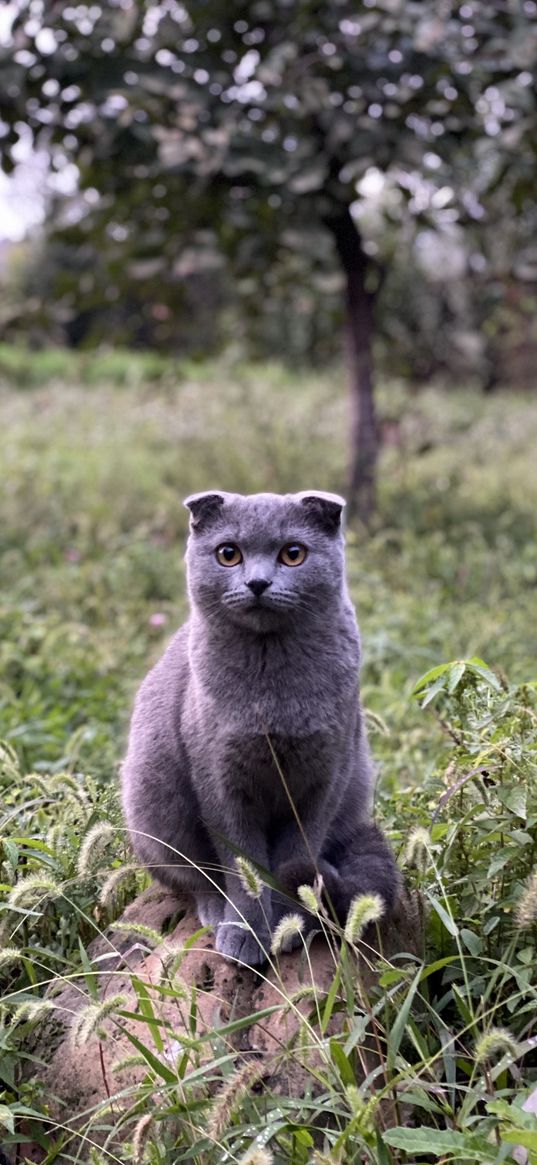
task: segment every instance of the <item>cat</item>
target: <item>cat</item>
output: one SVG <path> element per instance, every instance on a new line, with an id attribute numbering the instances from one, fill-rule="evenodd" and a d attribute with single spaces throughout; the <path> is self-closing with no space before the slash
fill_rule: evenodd
<path id="1" fill-rule="evenodd" d="M 320 873 L 330 903 L 343 922 L 352 897 L 360 892 L 378 892 L 390 909 L 398 896 L 398 874 L 389 846 L 370 818 L 374 776 L 359 697 L 360 636 L 346 585 L 342 525 L 343 497 L 317 491 L 283 495 L 264 493 L 249 496 L 215 491 L 189 496 L 190 528 L 186 558 L 191 615 L 143 683 L 136 699 L 122 776 L 124 812 L 135 852 L 160 882 L 175 890 L 193 892 L 201 924 L 215 927 L 215 948 L 226 957 L 254 966 L 266 960 L 274 927 L 299 885 Z M 236 858 L 239 853 L 272 875 L 282 894 L 265 884 L 259 897 L 254 899 L 237 873 Z"/>

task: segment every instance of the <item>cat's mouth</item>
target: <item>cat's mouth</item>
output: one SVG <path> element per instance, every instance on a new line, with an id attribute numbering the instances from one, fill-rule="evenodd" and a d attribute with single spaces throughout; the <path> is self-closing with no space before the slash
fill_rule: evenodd
<path id="1" fill-rule="evenodd" d="M 255 595 L 251 594 L 228 596 L 225 600 L 226 607 L 230 609 L 249 610 L 283 610 L 287 609 L 292 605 L 286 597 L 268 592 L 265 592 L 260 595 Z"/>
<path id="2" fill-rule="evenodd" d="M 282 597 L 264 593 L 260 595 L 239 595 L 227 598 L 225 606 L 232 620 L 240 624 L 259 629 L 268 628 L 280 622 L 290 614 L 291 604 Z"/>

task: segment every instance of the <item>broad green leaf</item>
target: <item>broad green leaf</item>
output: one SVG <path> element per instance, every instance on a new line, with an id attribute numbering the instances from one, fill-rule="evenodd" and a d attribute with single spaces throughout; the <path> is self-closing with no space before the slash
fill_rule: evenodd
<path id="1" fill-rule="evenodd" d="M 341 1046 L 336 1039 L 331 1039 L 329 1044 L 331 1057 L 333 1062 L 339 1073 L 343 1085 L 352 1085 L 356 1084 L 356 1075 L 350 1063 Z"/>
<path id="2" fill-rule="evenodd" d="M 155 1016 L 152 1001 L 146 986 L 137 976 L 132 975 L 131 981 L 137 994 L 140 1012 L 149 1023 L 149 1030 L 151 1030 L 157 1051 L 162 1054 L 164 1051 L 164 1042 L 158 1024 L 154 1024 Z"/>
<path id="3" fill-rule="evenodd" d="M 5 854 L 9 862 L 13 868 L 16 868 L 19 856 L 19 849 L 13 840 L 2 838 L 2 846 Z"/>
<path id="4" fill-rule="evenodd" d="M 498 792 L 498 796 L 503 805 L 516 815 L 525 821 L 527 816 L 527 792 L 525 788 L 520 785 L 514 785 L 513 787 L 504 789 L 499 787 Z"/>
<path id="5" fill-rule="evenodd" d="M 130 1031 L 124 1028 L 124 1033 L 127 1038 L 142 1056 L 150 1068 L 168 1084 L 177 1084 L 178 1079 L 177 1073 L 173 1071 L 156 1056 L 153 1053 L 149 1048 Z"/>
<path id="6" fill-rule="evenodd" d="M 384 972 L 378 979 L 379 985 L 383 987 L 388 986 L 392 986 L 393 984 L 402 982 L 408 979 L 408 971 L 404 968 L 394 968 Z"/>
<path id="7" fill-rule="evenodd" d="M 517 1144 L 532 1151 L 537 1151 L 537 1127 L 534 1131 L 523 1128 L 515 1128 L 507 1131 L 501 1131 L 501 1137 L 502 1141 L 512 1144 Z"/>
<path id="8" fill-rule="evenodd" d="M 439 692 L 445 689 L 446 685 L 445 677 L 443 675 L 427 690 L 422 701 L 421 707 L 424 709 L 428 706 Z"/>
<path id="9" fill-rule="evenodd" d="M 420 1025 L 416 1024 L 412 1016 L 408 1016 L 407 1027 L 409 1037 L 412 1041 L 424 1063 L 427 1063 L 431 1056 L 431 1050 L 426 1041 L 425 1035 L 420 1029 Z"/>
<path id="10" fill-rule="evenodd" d="M 392 1157 L 387 1148 L 386 1145 L 383 1134 L 377 1128 L 376 1135 L 376 1154 L 377 1152 L 378 1165 L 392 1165 Z"/>
<path id="11" fill-rule="evenodd" d="M 14 1114 L 10 1108 L 4 1105 L 0 1105 L 0 1122 L 10 1133 L 14 1134 Z"/>
<path id="12" fill-rule="evenodd" d="M 220 1026 L 218 1028 L 201 1033 L 196 1042 L 196 1046 L 202 1044 L 203 1042 L 213 1040 L 216 1033 L 220 1037 L 228 1036 L 251 1026 L 282 1010 L 283 1004 L 274 1004 Z"/>
<path id="13" fill-rule="evenodd" d="M 416 1128 L 397 1127 L 387 1130 L 383 1135 L 385 1140 L 389 1145 L 403 1150 L 408 1154 L 424 1154 L 435 1157 L 446 1156 L 455 1161 L 467 1160 L 491 1163 L 491 1145 L 483 1138 L 479 1138 L 453 1130 L 440 1130 L 432 1128 Z"/>
<path id="14" fill-rule="evenodd" d="M 439 970 L 442 969 L 450 964 L 458 961 L 459 956 L 457 955 L 443 957 L 424 967 L 420 975 L 420 982 L 422 982 L 430 976 Z"/>
<path id="15" fill-rule="evenodd" d="M 46 845 L 44 841 L 34 839 L 15 836 L 12 836 L 10 840 L 25 849 L 33 849 L 51 857 L 54 856 L 52 850 Z"/>
<path id="16" fill-rule="evenodd" d="M 476 657 L 473 657 L 468 663 L 468 669 L 481 678 L 492 688 L 499 693 L 502 689 L 500 682 L 496 676 L 484 662 Z"/>
<path id="17" fill-rule="evenodd" d="M 510 851 L 502 850 L 501 852 L 493 856 L 488 866 L 487 875 L 489 878 L 493 877 L 511 861 L 513 856 Z"/>
<path id="18" fill-rule="evenodd" d="M 457 984 L 453 982 L 452 986 L 452 990 L 457 1009 L 465 1024 L 471 1026 L 473 1022 L 473 1015 L 461 990 Z"/>
<path id="19" fill-rule="evenodd" d="M 466 665 L 464 661 L 459 661 L 451 666 L 449 676 L 448 687 L 448 691 L 451 695 L 457 687 L 466 670 Z"/>
<path id="20" fill-rule="evenodd" d="M 388 1069 L 394 1071 L 396 1059 L 401 1044 L 414 998 L 419 985 L 422 972 L 420 967 L 408 989 L 405 997 L 403 1001 L 400 1005 L 395 1019 L 389 1030 L 388 1035 L 387 1061 Z"/>
<path id="21" fill-rule="evenodd" d="M 412 690 L 412 695 L 416 696 L 420 694 L 424 688 L 428 687 L 431 683 L 439 678 L 447 675 L 453 665 L 450 663 L 444 663 L 431 669 L 419 678 Z"/>
<path id="22" fill-rule="evenodd" d="M 455 937 L 459 932 L 458 926 L 446 909 L 438 900 L 435 896 L 428 891 L 426 891 L 426 895 L 436 913 L 437 913 L 443 924 L 450 934 Z"/>
<path id="23" fill-rule="evenodd" d="M 460 934 L 463 942 L 472 955 L 477 956 L 482 952 L 482 939 L 472 931 L 466 928 L 461 928 Z"/>
<path id="24" fill-rule="evenodd" d="M 292 1133 L 294 1139 L 297 1144 L 308 1149 L 313 1147 L 314 1142 L 312 1137 L 308 1130 L 302 1126 L 297 1127 L 290 1125 L 289 1129 Z"/>
<path id="25" fill-rule="evenodd" d="M 536 1117 L 533 1112 L 528 1111 L 516 1104 L 516 1105 L 501 1099 L 488 1102 L 486 1106 L 487 1111 L 519 1127 L 523 1127 L 533 1132 L 536 1124 Z"/>

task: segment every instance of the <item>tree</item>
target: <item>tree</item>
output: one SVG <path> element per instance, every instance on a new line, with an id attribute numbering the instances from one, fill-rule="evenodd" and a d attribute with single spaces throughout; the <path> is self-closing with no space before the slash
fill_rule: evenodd
<path id="1" fill-rule="evenodd" d="M 530 71 L 536 58 L 537 6 L 534 0 L 439 0 L 335 0 L 320 6 L 310 0 L 112 0 L 107 5 L 21 0 L 5 55 L 0 113 L 5 125 L 3 156 L 8 163 L 24 124 L 38 141 L 46 140 L 56 169 L 74 159 L 86 205 L 86 224 L 132 252 L 133 241 L 142 256 L 161 256 L 163 277 L 185 250 L 199 255 L 211 242 L 237 280 L 256 271 L 258 295 L 282 248 L 313 246 L 322 231 L 330 235 L 343 277 L 352 407 L 350 501 L 366 520 L 373 511 L 378 438 L 374 399 L 372 344 L 375 301 L 386 267 L 360 228 L 360 180 L 373 168 L 396 185 L 400 194 L 393 239 L 410 219 L 438 223 L 440 218 L 479 228 L 489 195 L 505 189 L 515 213 L 525 213 L 535 182 L 535 102 Z"/>

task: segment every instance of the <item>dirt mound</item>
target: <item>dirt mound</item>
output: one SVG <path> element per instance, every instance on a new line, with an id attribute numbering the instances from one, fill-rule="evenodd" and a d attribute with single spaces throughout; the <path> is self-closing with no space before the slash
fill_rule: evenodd
<path id="1" fill-rule="evenodd" d="M 38 1074 L 43 1082 L 51 1119 L 79 1136 L 76 1130 L 92 1130 L 91 1140 L 97 1144 L 104 1111 L 110 1127 L 132 1102 L 135 1088 L 157 1061 L 172 1073 L 195 1039 L 198 1065 L 216 1059 L 215 1043 L 236 1054 L 238 1064 L 256 1057 L 261 1063 L 258 1078 L 274 1092 L 287 1096 L 303 1096 L 306 1086 L 316 1089 L 315 1069 L 327 1055 L 327 1041 L 343 1020 L 343 1012 L 336 1010 L 325 1030 L 318 1019 L 334 977 L 339 948 L 320 934 L 305 948 L 280 956 L 260 972 L 232 964 L 215 952 L 212 934 L 202 932 L 188 898 L 180 899 L 153 885 L 128 906 L 121 918 L 89 947 L 90 968 L 72 984 L 58 979 L 48 993 L 55 1008 L 41 1025 L 32 1053 L 43 1062 Z M 421 944 L 416 900 L 406 895 L 392 916 L 383 923 L 356 960 L 356 982 L 365 994 L 375 981 L 379 936 L 383 959 L 404 950 L 418 955 Z M 76 1032 L 85 1016 L 91 1029 L 92 1006 L 122 995 L 121 1012 L 102 1019 L 93 1033 L 76 1042 Z M 163 942 L 148 953 L 148 944 L 139 927 L 148 927 L 163 934 Z M 364 1074 L 374 1066 L 375 1046 L 366 1036 L 363 1055 Z M 309 1038 L 300 1038 L 306 1026 Z M 39 1161 L 38 1150 L 30 1154 Z M 128 1057 L 132 1063 L 120 1066 Z"/>

